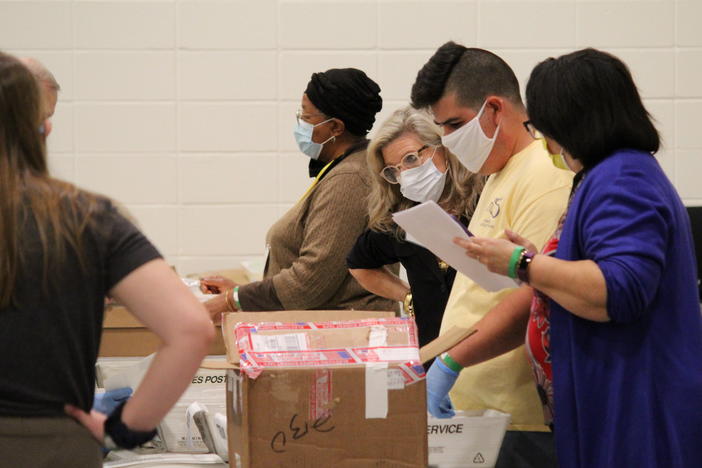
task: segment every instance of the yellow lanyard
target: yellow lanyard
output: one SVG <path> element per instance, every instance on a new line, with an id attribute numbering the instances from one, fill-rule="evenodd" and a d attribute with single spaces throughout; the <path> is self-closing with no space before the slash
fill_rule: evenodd
<path id="1" fill-rule="evenodd" d="M 335 160 L 331 160 L 328 164 L 324 166 L 315 178 L 311 185 L 310 186 L 303 195 L 298 201 L 298 203 L 305 199 L 316 185 L 320 179 L 327 170 L 332 164 Z"/>

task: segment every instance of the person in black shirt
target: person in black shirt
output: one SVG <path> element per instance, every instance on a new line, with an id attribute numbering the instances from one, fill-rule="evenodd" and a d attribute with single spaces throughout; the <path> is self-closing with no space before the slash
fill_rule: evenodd
<path id="1" fill-rule="evenodd" d="M 154 437 L 154 428 L 187 388 L 215 334 L 207 312 L 149 242 L 129 221 L 119 214 L 110 200 L 48 176 L 45 141 L 40 128 L 43 119 L 38 85 L 28 69 L 14 57 L 0 53 L 0 468 L 31 467 L 102 467 L 101 444 L 131 448 Z M 95 383 L 95 363 L 99 349 L 106 294 L 117 299 L 164 342 L 134 396 L 116 408 L 109 417 L 91 410 Z"/>
<path id="2" fill-rule="evenodd" d="M 404 302 L 406 312 L 414 316 L 418 327 L 419 343 L 423 346 L 438 336 L 442 317 L 455 276 L 455 270 L 425 248 L 413 241 L 391 218 L 393 213 L 430 200 L 434 201 L 463 224 L 467 225 L 484 182 L 482 177 L 465 169 L 454 155 L 441 145 L 441 131 L 425 112 L 406 107 L 394 112 L 381 126 L 368 148 L 368 165 L 371 172 L 372 187 L 369 199 L 369 229 L 360 236 L 347 258 L 347 267 L 361 285 L 377 295 Z M 409 285 L 385 267 L 398 262 L 406 268 Z"/>

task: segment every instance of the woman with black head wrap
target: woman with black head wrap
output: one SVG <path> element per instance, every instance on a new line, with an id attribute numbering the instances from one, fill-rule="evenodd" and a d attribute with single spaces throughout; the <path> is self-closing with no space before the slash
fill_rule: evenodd
<path id="1" fill-rule="evenodd" d="M 237 310 L 251 311 L 293 309 L 335 309 L 396 310 L 397 303 L 370 293 L 358 284 L 346 269 L 346 256 L 357 238 L 367 227 L 366 199 L 370 190 L 369 172 L 366 165 L 367 136 L 382 105 L 379 86 L 362 71 L 350 67 L 313 74 L 304 93 L 296 117 L 294 136 L 301 151 L 310 158 L 309 172 L 315 181 L 297 203 L 271 227 L 266 238 L 269 249 L 263 281 L 239 286 L 221 277 L 204 278 L 201 283 L 202 291 L 220 294 L 206 304 L 214 319 L 222 312 Z"/>

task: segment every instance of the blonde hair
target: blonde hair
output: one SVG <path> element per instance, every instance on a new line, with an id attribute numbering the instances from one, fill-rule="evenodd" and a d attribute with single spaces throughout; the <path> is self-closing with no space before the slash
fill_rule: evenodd
<path id="1" fill-rule="evenodd" d="M 369 228 L 375 231 L 391 233 L 398 238 L 404 237 L 404 231 L 392 221 L 392 213 L 414 206 L 418 204 L 402 196 L 399 184 L 390 184 L 379 174 L 385 166 L 382 151 L 387 145 L 405 133 L 415 134 L 424 144 L 441 147 L 441 131 L 426 112 L 408 106 L 397 110 L 383 123 L 369 145 L 367 152 L 367 162 L 371 175 L 372 185 L 369 197 Z M 485 181 L 485 177 L 469 172 L 445 146 L 444 151 L 448 172 L 443 193 L 438 203 L 445 210 L 453 215 L 470 217 L 473 213 L 479 193 L 481 192 Z"/>

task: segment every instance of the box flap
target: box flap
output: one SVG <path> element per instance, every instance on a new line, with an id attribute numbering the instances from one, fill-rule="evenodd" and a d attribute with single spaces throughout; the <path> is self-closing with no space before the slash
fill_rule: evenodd
<path id="1" fill-rule="evenodd" d="M 463 340 L 477 332 L 478 330 L 474 328 L 465 328 L 453 326 L 445 333 L 441 335 L 431 342 L 424 346 L 420 350 L 420 359 L 422 363 L 426 363 L 433 358 L 450 349 Z"/>
<path id="2" fill-rule="evenodd" d="M 345 320 L 306 322 L 286 322 L 238 323 L 235 328 L 236 342 L 240 358 L 239 367 L 250 379 L 257 379 L 265 370 L 298 368 L 315 369 L 335 367 L 366 367 L 366 383 L 370 377 L 377 377 L 377 388 L 388 386 L 387 370 L 389 366 L 401 368 L 397 376 L 406 385 L 422 381 L 426 372 L 419 361 L 416 324 L 411 317 L 392 318 L 368 318 L 356 320 Z"/>
<path id="3" fill-rule="evenodd" d="M 236 312 L 223 314 L 222 331 L 225 344 L 227 360 L 238 368 L 239 358 L 236 340 L 235 328 L 238 323 L 251 323 L 274 322 L 288 323 L 305 322 L 319 322 L 338 321 L 359 320 L 373 318 L 395 318 L 395 313 L 391 311 L 367 311 L 345 310 L 304 310 L 298 311 L 252 312 Z"/>

